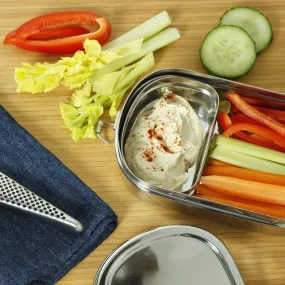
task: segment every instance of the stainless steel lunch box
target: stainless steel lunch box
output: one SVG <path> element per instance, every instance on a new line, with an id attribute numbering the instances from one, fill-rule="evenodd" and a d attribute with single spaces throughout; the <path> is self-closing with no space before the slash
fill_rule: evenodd
<path id="1" fill-rule="evenodd" d="M 218 132 L 218 128 L 215 124 L 218 100 L 217 93 L 221 99 L 228 90 L 236 90 L 245 94 L 260 97 L 273 99 L 279 101 L 285 102 L 285 95 L 256 87 L 195 72 L 189 70 L 177 69 L 163 69 L 150 74 L 144 78 L 133 88 L 116 120 L 114 125 L 115 133 L 115 147 L 117 159 L 121 170 L 123 179 L 128 189 L 147 201 L 178 210 L 191 215 L 196 215 L 214 219 L 231 225 L 248 226 L 252 229 L 266 231 L 272 233 L 282 233 L 285 226 L 285 220 L 245 210 L 215 202 L 213 202 L 191 196 L 191 194 L 203 170 L 208 151 L 210 141 L 214 132 Z M 124 156 L 124 146 L 125 140 L 138 115 L 152 106 L 154 100 L 161 96 L 163 87 L 171 88 L 179 95 L 183 95 L 191 104 L 204 124 L 204 143 L 196 164 L 192 170 L 187 187 L 181 192 L 177 192 L 171 191 L 150 185 L 142 181 L 132 174 L 125 161 Z M 105 122 L 100 122 L 97 129 L 98 136 Z"/>

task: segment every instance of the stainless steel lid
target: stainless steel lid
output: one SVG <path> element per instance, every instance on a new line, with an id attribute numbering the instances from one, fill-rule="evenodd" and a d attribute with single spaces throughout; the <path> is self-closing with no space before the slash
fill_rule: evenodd
<path id="1" fill-rule="evenodd" d="M 195 227 L 175 225 L 173 226 L 162 227 L 139 235 L 128 241 L 112 252 L 105 260 L 99 269 L 95 277 L 94 285 L 175 285 L 184 285 L 188 284 L 199 285 L 207 285 L 211 284 L 222 285 L 242 285 L 244 283 L 234 262 L 229 252 L 223 243 L 213 235 L 206 231 Z"/>

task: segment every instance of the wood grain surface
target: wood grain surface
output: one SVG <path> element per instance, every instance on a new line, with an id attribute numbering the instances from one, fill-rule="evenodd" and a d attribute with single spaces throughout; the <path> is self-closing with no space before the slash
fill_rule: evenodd
<path id="1" fill-rule="evenodd" d="M 285 236 L 272 236 L 227 226 L 204 219 L 185 215 L 150 204 L 137 198 L 128 192 L 122 182 L 114 153 L 114 145 L 106 145 L 99 140 L 85 140 L 75 144 L 71 139 L 69 132 L 60 126 L 62 123 L 59 110 L 59 101 L 67 100 L 72 93 L 65 88 L 59 88 L 45 95 L 35 96 L 15 93 L 16 87 L 13 76 L 14 69 L 22 62 L 32 63 L 57 60 L 58 56 L 40 54 L 21 50 L 11 46 L 1 45 L 0 103 L 37 139 L 75 173 L 106 202 L 112 207 L 119 217 L 119 225 L 114 233 L 83 261 L 68 273 L 58 284 L 62 285 L 73 284 L 92 284 L 96 271 L 103 260 L 112 250 L 123 242 L 140 233 L 161 226 L 179 224 L 199 226 L 218 236 L 230 250 L 246 284 L 253 285 L 285 285 Z M 7 1 L 1 0 L 0 33 L 1 41 L 5 34 L 31 18 L 49 12 L 75 10 L 93 11 L 103 15 L 109 19 L 113 27 L 112 39 L 118 36 L 163 10 L 167 10 L 173 18 L 173 25 L 181 30 L 181 39 L 165 48 L 155 53 L 156 64 L 153 70 L 169 67 L 177 67 L 206 72 L 199 61 L 199 47 L 206 33 L 217 25 L 220 17 L 227 9 L 238 5 L 255 7 L 267 15 L 273 25 L 274 35 L 273 44 L 258 58 L 253 70 L 239 81 L 285 93 L 285 0 L 262 1 L 188 0 L 141 1 L 127 0 L 84 1 L 74 0 L 41 0 Z"/>

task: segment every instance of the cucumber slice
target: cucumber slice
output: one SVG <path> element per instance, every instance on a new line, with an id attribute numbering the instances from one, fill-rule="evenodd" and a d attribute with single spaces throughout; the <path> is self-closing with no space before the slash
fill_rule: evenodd
<path id="1" fill-rule="evenodd" d="M 215 75 L 227 78 L 237 78 L 247 73 L 252 67 L 256 59 L 256 55 L 255 44 L 252 38 L 248 35 L 246 31 L 241 28 L 234 26 L 220 26 L 215 28 L 207 34 L 200 48 L 200 57 L 202 62 L 206 69 Z"/>
<path id="2" fill-rule="evenodd" d="M 220 20 L 220 26 L 227 25 L 232 25 L 240 27 L 246 30 L 248 34 L 252 37 L 256 44 L 256 48 L 257 54 L 268 47 L 272 41 L 273 37 L 273 32 L 272 27 L 267 17 L 258 11 L 252 8 L 244 7 L 237 7 L 229 10 L 224 13 Z"/>

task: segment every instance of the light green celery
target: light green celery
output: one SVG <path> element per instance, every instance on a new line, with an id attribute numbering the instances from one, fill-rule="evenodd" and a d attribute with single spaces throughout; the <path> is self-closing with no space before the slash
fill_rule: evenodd
<path id="1" fill-rule="evenodd" d="M 110 95 L 113 93 L 117 93 L 119 92 L 128 85 L 135 80 L 142 74 L 151 69 L 154 65 L 154 58 L 152 52 L 136 63 L 130 66 L 124 68 L 119 71 L 108 74 L 101 79 L 93 82 L 93 91 L 99 94 Z"/>
<path id="2" fill-rule="evenodd" d="M 209 153 L 210 158 L 219 160 L 237 166 L 249 169 L 265 172 L 277 174 L 281 174 L 285 175 L 285 165 L 277 163 L 263 159 L 252 156 L 237 152 L 231 150 L 221 146 L 216 146 L 211 150 L 210 155 Z"/>
<path id="3" fill-rule="evenodd" d="M 132 82 L 136 80 L 139 76 L 153 68 L 155 63 L 153 53 L 150 53 L 147 55 L 138 62 L 133 65 L 135 67 L 129 71 L 126 75 L 120 78 L 115 87 L 114 90 L 115 93 L 120 91 L 120 90 L 124 88 Z"/>
<path id="4" fill-rule="evenodd" d="M 230 114 L 231 107 L 231 103 L 228 101 L 220 101 L 219 107 L 218 110 L 219 113 L 223 112 L 228 114 L 229 112 Z"/>
<path id="5" fill-rule="evenodd" d="M 25 92 L 35 94 L 37 93 L 48 92 L 56 88 L 61 84 L 71 89 L 83 86 L 87 80 L 99 70 L 113 61 L 126 56 L 130 56 L 141 51 L 142 45 L 142 38 L 110 50 L 109 52 L 106 51 L 102 52 L 100 44 L 95 40 L 86 39 L 84 42 L 85 51 L 78 51 L 71 57 L 63 57 L 57 62 L 52 64 L 46 63 L 37 63 L 33 65 L 23 63 L 21 67 L 15 69 L 15 79 L 18 85 L 17 91 L 18 93 Z"/>
<path id="6" fill-rule="evenodd" d="M 142 51 L 138 53 L 120 58 L 114 61 L 98 71 L 93 77 L 92 75 L 92 81 L 100 80 L 101 79 L 108 74 L 117 71 L 126 66 L 134 62 L 148 54 L 157 50 L 171 43 L 180 38 L 179 30 L 175 28 L 167 28 L 145 41 L 142 46 Z"/>
<path id="7" fill-rule="evenodd" d="M 111 106 L 109 112 L 110 117 L 114 120 L 117 115 L 117 111 L 124 96 L 127 91 L 135 82 L 135 80 L 132 82 L 127 86 L 119 92 L 111 95 L 109 97 L 111 102 Z"/>
<path id="8" fill-rule="evenodd" d="M 87 81 L 83 88 L 81 89 L 76 90 L 71 97 L 71 99 L 70 104 L 75 107 L 79 107 L 87 105 L 91 103 L 93 99 L 92 97 L 90 98 L 91 93 L 92 85 L 90 81 Z"/>
<path id="9" fill-rule="evenodd" d="M 137 39 L 142 38 L 145 40 L 149 38 L 164 29 L 172 23 L 172 22 L 171 18 L 167 12 L 168 11 L 163 11 L 140 25 L 119 37 L 105 45 L 103 49 L 105 50 L 108 49 L 116 47 L 120 45 Z"/>
<path id="10" fill-rule="evenodd" d="M 139 76 L 148 71 L 154 66 L 154 58 L 152 52 L 136 63 L 130 66 L 128 66 L 119 71 L 111 73 L 107 75 L 100 80 L 93 82 L 93 91 L 99 94 L 109 95 L 109 98 L 111 103 L 111 107 L 109 113 L 109 114 L 113 120 L 117 114 L 117 110 L 126 92 L 135 82 Z"/>
<path id="11" fill-rule="evenodd" d="M 142 49 L 143 38 L 139 38 L 139 39 L 129 42 L 114 48 L 102 51 L 102 52 L 100 56 L 101 61 L 102 61 L 107 64 L 121 57 L 127 56 L 130 55 L 135 54 L 141 51 Z"/>
<path id="12" fill-rule="evenodd" d="M 94 128 L 97 123 L 99 118 L 103 113 L 103 107 L 99 102 L 95 101 L 95 96 L 91 97 L 91 84 L 88 80 L 83 88 L 74 92 L 69 103 L 60 103 L 60 109 L 61 113 L 65 126 L 71 130 L 71 136 L 74 141 L 78 141 L 85 138 L 96 138 Z"/>
<path id="13" fill-rule="evenodd" d="M 215 142 L 218 146 L 240 153 L 267 160 L 274 162 L 280 163 L 285 165 L 285 154 L 278 151 L 273 150 L 252 144 L 235 139 L 231 138 L 226 138 L 222 136 L 218 136 Z"/>

